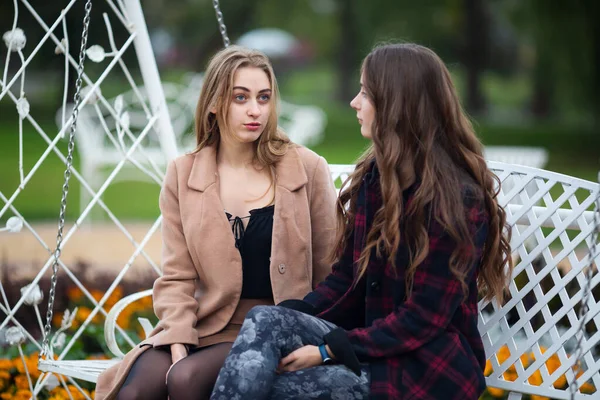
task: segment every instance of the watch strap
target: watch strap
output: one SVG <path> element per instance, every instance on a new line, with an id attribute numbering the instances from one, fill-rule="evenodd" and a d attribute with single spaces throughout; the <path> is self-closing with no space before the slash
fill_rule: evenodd
<path id="1" fill-rule="evenodd" d="M 326 348 L 326 344 L 322 344 L 318 346 L 322 358 L 322 362 L 325 363 L 329 361 L 331 361 L 331 359 L 328 354 Z"/>

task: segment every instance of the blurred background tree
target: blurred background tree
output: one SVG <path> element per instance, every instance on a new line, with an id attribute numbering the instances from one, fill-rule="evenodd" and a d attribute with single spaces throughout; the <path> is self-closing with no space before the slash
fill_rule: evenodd
<path id="1" fill-rule="evenodd" d="M 525 145 L 545 147 L 551 155 L 546 168 L 586 179 L 596 179 L 600 141 L 600 28 L 596 20 L 600 12 L 600 4 L 595 0 L 550 1 L 546 0 L 285 0 L 220 0 L 230 38 L 234 43 L 248 31 L 275 27 L 295 37 L 298 43 L 285 56 L 273 58 L 283 98 L 293 102 L 320 106 L 327 113 L 328 121 L 323 142 L 312 147 L 332 162 L 352 162 L 368 142 L 359 136 L 353 112 L 347 104 L 357 91 L 361 60 L 375 44 L 388 41 L 410 41 L 425 45 L 437 52 L 448 65 L 467 111 L 474 118 L 477 132 L 487 145 Z M 202 72 L 208 60 L 222 45 L 211 0 L 183 0 L 175 3 L 165 0 L 155 0 L 142 4 L 163 80 L 178 80 L 187 72 Z M 27 90 L 32 107 L 47 113 L 47 124 L 51 126 L 62 96 L 61 79 L 63 69 L 62 58 L 53 54 L 54 46 L 47 46 L 31 63 L 44 66 L 39 76 L 28 75 Z M 15 129 L 17 122 L 9 112 L 0 121 L 0 170 L 14 169 Z M 101 15 L 108 7 L 106 1 L 94 1 L 89 43 L 108 47 L 108 41 Z M 49 26 L 67 1 L 29 0 Z M 23 12 L 19 17 L 19 27 L 26 30 L 31 46 L 44 35 L 29 14 Z M 78 11 L 68 22 L 72 49 L 79 45 L 83 5 L 78 3 Z M 10 30 L 13 21 L 12 2 L 3 0 L 0 4 L 0 25 L 2 32 Z M 102 86 L 103 93 L 119 92 L 118 82 Z M 55 216 L 51 206 L 47 214 L 38 207 L 36 211 L 42 218 Z M 125 33 L 116 30 L 116 41 L 121 44 Z M 0 112 L 13 104 L 0 101 Z M 134 51 L 128 65 L 135 66 Z M 49 178 L 43 181 L 60 188 Z M 88 62 L 85 67 L 93 71 L 94 65 Z M 6 46 L 0 46 L 0 52 L 6 52 Z"/>

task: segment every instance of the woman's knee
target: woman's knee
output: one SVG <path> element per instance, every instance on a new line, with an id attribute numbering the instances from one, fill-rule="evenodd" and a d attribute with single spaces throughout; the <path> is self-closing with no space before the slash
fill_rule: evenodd
<path id="1" fill-rule="evenodd" d="M 275 311 L 276 307 L 272 306 L 264 305 L 259 305 L 251 308 L 248 312 L 246 316 L 246 318 L 250 318 L 254 320 L 259 319 L 264 319 L 264 317 L 268 317 L 272 316 Z"/>
<path id="2" fill-rule="evenodd" d="M 128 385 L 130 386 L 125 386 L 120 389 L 117 395 L 116 400 L 143 400 L 145 397 L 143 393 L 134 386 L 132 385 Z"/>
<path id="3" fill-rule="evenodd" d="M 167 386 L 169 393 L 174 392 L 178 392 L 182 389 L 187 389 L 191 387 L 193 382 L 197 379 L 193 370 L 189 368 L 182 368 L 183 363 L 179 362 L 173 366 L 168 374 L 167 381 Z"/>
<path id="4" fill-rule="evenodd" d="M 250 326 L 254 329 L 261 331 L 265 329 L 270 329 L 274 322 L 277 311 L 277 307 L 271 306 L 266 306 L 262 305 L 260 306 L 256 306 L 250 309 L 245 318 L 244 324 L 246 327 Z"/>
<path id="5" fill-rule="evenodd" d="M 167 382 L 167 388 L 169 396 L 171 400 L 195 398 L 196 399 L 208 399 L 211 393 L 226 354 L 221 357 L 218 355 L 206 353 L 207 359 L 201 360 L 193 356 L 189 359 L 185 359 L 174 365 L 168 375 Z"/>

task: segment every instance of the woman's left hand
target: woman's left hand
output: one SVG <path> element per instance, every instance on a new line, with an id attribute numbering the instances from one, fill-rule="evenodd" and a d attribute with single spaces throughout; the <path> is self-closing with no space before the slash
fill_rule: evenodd
<path id="1" fill-rule="evenodd" d="M 291 372 L 316 366 L 322 364 L 322 358 L 318 346 L 306 345 L 294 351 L 285 357 L 281 359 L 277 369 L 281 372 Z"/>

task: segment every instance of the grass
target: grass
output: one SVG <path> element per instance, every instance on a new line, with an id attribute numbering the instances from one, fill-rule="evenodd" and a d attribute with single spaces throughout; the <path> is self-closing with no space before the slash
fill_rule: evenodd
<path id="1" fill-rule="evenodd" d="M 485 145 L 541 146 L 547 149 L 550 156 L 546 169 L 589 180 L 595 180 L 598 169 L 598 149 L 600 145 L 600 136 L 591 130 L 567 125 L 556 124 L 508 123 L 487 123 L 483 121 L 475 124 L 475 129 Z M 281 91 L 286 100 L 298 103 L 311 103 L 320 106 L 326 111 L 328 118 L 324 140 L 312 148 L 332 163 L 352 163 L 369 143 L 360 135 L 354 112 L 348 105 L 333 101 L 334 85 L 331 71 L 324 67 L 317 67 L 311 70 L 299 71 L 282 79 Z M 20 195 L 16 198 L 14 205 L 29 220 L 57 220 L 59 209 L 64 165 L 54 153 L 50 153 Z M 158 215 L 157 201 L 159 185 L 152 183 L 126 182 L 113 183 L 102 198 L 119 219 L 148 219 Z M 18 126 L 15 112 L 3 106 L 0 127 L 0 191 L 9 198 L 19 185 L 18 156 Z M 504 81 L 497 77 L 491 77 L 484 82 L 491 104 L 509 105 L 522 103 L 526 91 L 521 77 L 507 85 L 511 90 L 499 90 Z M 26 175 L 47 147 L 46 143 L 34 129 L 25 121 L 24 131 L 25 153 L 24 166 Z M 80 185 L 72 177 L 67 215 L 70 220 L 78 216 Z M 41 127 L 53 137 L 57 130 L 51 118 L 41 118 Z M 60 141 L 58 148 L 66 153 L 66 141 Z M 460 74 L 456 74 L 457 87 L 462 88 Z M 101 216 L 104 212 L 95 207 L 94 217 Z M 49 109 L 40 115 L 52 115 Z M 78 157 L 76 153 L 74 165 L 78 166 Z M 0 209 L 5 204 L 0 201 Z M 13 213 L 8 211 L 7 217 Z"/>
<path id="2" fill-rule="evenodd" d="M 28 220 L 57 220 L 59 212 L 65 165 L 54 152 L 50 152 L 13 203 L 17 210 Z M 158 213 L 158 197 L 159 187 L 156 183 L 133 182 L 119 182 L 109 186 L 103 198 L 105 202 L 118 218 L 131 219 L 142 219 L 156 217 Z M 10 198 L 20 184 L 18 165 L 18 142 L 17 127 L 10 124 L 0 125 L 0 192 Z M 26 177 L 47 148 L 47 144 L 32 127 L 25 127 L 24 132 L 24 173 Z M 67 218 L 72 220 L 79 216 L 79 198 L 81 186 L 73 174 L 70 180 L 67 213 Z M 43 124 L 42 128 L 49 134 L 56 135 L 56 128 L 49 124 Z M 105 214 L 97 205 L 93 210 L 94 218 Z M 66 141 L 61 141 L 57 147 L 66 155 Z M 78 168 L 79 158 L 75 151 L 74 164 Z M 6 204 L 0 201 L 0 209 Z M 6 215 L 11 216 L 12 212 L 8 211 Z"/>

